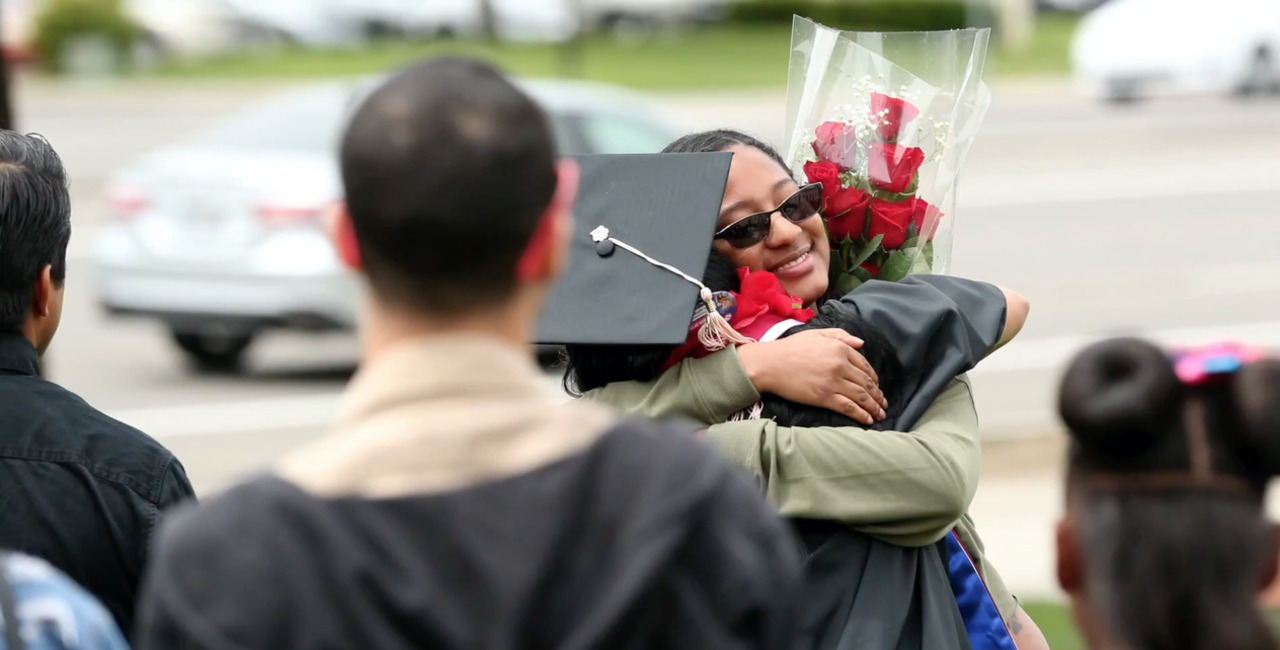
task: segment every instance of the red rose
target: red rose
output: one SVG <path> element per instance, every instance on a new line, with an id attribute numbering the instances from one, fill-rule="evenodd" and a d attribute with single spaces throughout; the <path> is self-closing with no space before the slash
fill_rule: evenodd
<path id="1" fill-rule="evenodd" d="M 869 156 L 869 175 L 872 183 L 876 188 L 887 192 L 900 193 L 905 191 L 912 183 L 917 172 L 924 161 L 924 153 L 921 149 L 904 147 L 898 145 L 877 143 L 871 146 Z"/>
<path id="2" fill-rule="evenodd" d="M 868 240 L 883 235 L 881 245 L 884 250 L 895 250 L 902 246 L 906 239 L 908 226 L 911 222 L 913 214 L 913 206 L 911 202 L 894 203 L 878 199 L 872 199 L 868 213 L 869 217 L 869 225 L 867 235 Z"/>
<path id="3" fill-rule="evenodd" d="M 870 100 L 870 109 L 873 117 L 879 117 L 877 133 L 882 140 L 890 142 L 897 140 L 904 125 L 911 122 L 919 116 L 919 110 L 913 105 L 901 99 L 891 97 L 878 93 L 872 93 Z"/>
<path id="4" fill-rule="evenodd" d="M 937 231 L 942 215 L 939 209 L 929 204 L 925 200 L 917 198 L 914 203 L 911 222 L 914 226 L 918 235 L 925 241 L 932 241 Z"/>
<path id="5" fill-rule="evenodd" d="M 832 240 L 839 242 L 846 238 L 855 239 L 861 236 L 866 222 L 866 213 L 871 197 L 867 192 L 854 188 L 847 188 L 841 190 L 824 205 L 824 215 L 828 215 L 827 220 L 827 226 L 829 235 Z"/>
<path id="6" fill-rule="evenodd" d="M 816 138 L 813 144 L 813 148 L 820 160 L 835 164 L 843 171 L 857 168 L 857 148 L 856 133 L 853 127 L 840 122 L 826 122 L 819 126 L 815 131 Z"/>
<path id="7" fill-rule="evenodd" d="M 880 272 L 880 268 L 876 265 L 867 262 L 860 265 L 860 268 L 869 273 L 872 278 L 877 278 Z"/>
<path id="8" fill-rule="evenodd" d="M 792 318 L 806 322 L 815 314 L 810 310 L 803 309 L 803 305 L 800 300 L 788 294 L 785 288 L 773 273 L 765 271 L 751 271 L 746 267 L 738 268 L 738 274 L 740 281 L 740 291 L 737 296 L 738 306 L 732 325 L 737 330 L 741 331 L 756 321 L 760 316 L 769 313 L 785 318 Z"/>
<path id="9" fill-rule="evenodd" d="M 821 183 L 823 188 L 823 199 L 824 203 L 837 193 L 841 188 L 841 182 L 839 177 L 840 169 L 834 163 L 823 161 L 805 163 L 804 170 L 809 183 Z"/>

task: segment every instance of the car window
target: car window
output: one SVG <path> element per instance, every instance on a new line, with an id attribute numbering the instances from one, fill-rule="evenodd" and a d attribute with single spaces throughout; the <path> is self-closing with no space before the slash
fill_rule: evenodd
<path id="1" fill-rule="evenodd" d="M 349 111 L 355 108 L 352 89 L 338 87 L 292 94 L 272 100 L 243 112 L 217 127 L 200 139 L 202 144 L 211 147 L 261 149 L 307 152 L 327 152 L 336 148 Z"/>
<path id="2" fill-rule="evenodd" d="M 627 116 L 605 113 L 588 113 L 580 116 L 580 126 L 584 137 L 590 145 L 594 153 L 606 154 L 657 153 L 678 136 L 659 125 Z"/>

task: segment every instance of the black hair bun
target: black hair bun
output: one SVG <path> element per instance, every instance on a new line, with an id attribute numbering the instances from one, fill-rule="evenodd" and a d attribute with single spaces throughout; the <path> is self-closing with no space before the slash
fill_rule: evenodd
<path id="1" fill-rule="evenodd" d="M 1180 405 L 1182 387 L 1165 352 L 1150 342 L 1132 338 L 1116 338 L 1093 344 L 1078 354 L 1072 362 L 1062 381 L 1059 394 L 1059 413 L 1073 436 L 1088 452 L 1113 457 L 1127 457 L 1146 450 L 1163 440 L 1176 428 L 1172 425 L 1181 412 Z"/>
<path id="2" fill-rule="evenodd" d="M 1265 360 L 1245 366 L 1236 376 L 1233 389 L 1235 405 L 1245 442 L 1258 467 L 1269 476 L 1280 475 L 1280 360 Z"/>

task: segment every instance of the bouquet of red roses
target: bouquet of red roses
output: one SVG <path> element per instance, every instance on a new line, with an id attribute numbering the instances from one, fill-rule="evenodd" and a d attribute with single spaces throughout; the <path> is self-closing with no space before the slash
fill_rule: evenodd
<path id="1" fill-rule="evenodd" d="M 793 173 L 823 187 L 822 213 L 832 245 L 831 288 L 843 295 L 869 279 L 897 281 L 913 273 L 944 273 L 948 267 L 951 243 L 948 213 L 952 213 L 958 171 L 990 102 L 990 94 L 980 78 L 989 31 L 976 29 L 939 32 L 881 33 L 841 32 L 798 17 L 794 23 L 787 124 Z"/>

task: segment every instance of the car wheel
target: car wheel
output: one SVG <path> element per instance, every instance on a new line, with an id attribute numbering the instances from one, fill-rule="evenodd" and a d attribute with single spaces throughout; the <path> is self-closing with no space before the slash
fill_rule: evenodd
<path id="1" fill-rule="evenodd" d="M 242 369 L 245 354 L 253 339 L 253 334 L 214 334 L 173 331 L 171 333 L 176 344 L 196 369 L 202 372 L 221 373 L 234 373 Z"/>
<path id="2" fill-rule="evenodd" d="M 1280 88 L 1280 68 L 1277 64 L 1276 58 L 1266 46 L 1256 49 L 1246 75 L 1238 89 L 1240 95 L 1252 95 L 1275 92 Z"/>

